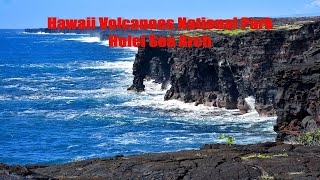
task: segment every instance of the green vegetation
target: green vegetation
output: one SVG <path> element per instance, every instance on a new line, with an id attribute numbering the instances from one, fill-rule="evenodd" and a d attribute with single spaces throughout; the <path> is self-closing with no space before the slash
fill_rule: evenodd
<path id="1" fill-rule="evenodd" d="M 246 33 L 254 30 L 250 29 L 236 29 L 232 30 L 222 29 L 208 29 L 206 30 L 194 30 L 176 31 L 180 34 L 186 35 L 188 37 L 200 37 L 204 35 L 213 36 L 211 35 L 218 34 L 230 36 L 236 36 L 242 33 Z M 298 29 L 302 26 L 300 25 L 287 25 L 283 26 L 279 26 L 274 28 L 273 30 L 285 30 Z M 180 37 L 176 35 L 177 36 L 174 36 L 176 40 Z M 167 35 L 168 38 L 171 35 Z"/>
<path id="2" fill-rule="evenodd" d="M 274 157 L 288 157 L 288 154 L 286 153 L 282 153 L 284 154 L 278 154 L 272 156 Z"/>
<path id="3" fill-rule="evenodd" d="M 231 136 L 227 137 L 225 136 L 227 135 L 223 134 L 218 138 L 220 139 L 224 139 L 227 143 L 228 145 L 232 145 L 235 139 L 235 138 Z"/>
<path id="4" fill-rule="evenodd" d="M 300 144 L 302 144 L 306 146 L 311 146 L 320 145 L 320 128 L 318 128 L 315 130 L 306 132 L 305 134 L 299 135 L 296 137 L 296 141 Z"/>
<path id="5" fill-rule="evenodd" d="M 275 157 L 288 157 L 288 154 L 287 153 L 272 155 L 259 154 L 261 153 L 257 154 L 255 154 L 247 156 L 245 156 L 241 157 L 241 160 L 246 160 L 254 158 L 267 159 L 271 159 Z"/>
<path id="6" fill-rule="evenodd" d="M 240 29 L 230 30 L 220 30 L 214 29 L 212 30 L 199 30 L 185 31 L 181 31 L 180 34 L 183 34 L 187 36 L 188 37 L 199 37 L 205 35 L 212 36 L 210 35 L 219 34 L 231 36 L 235 36 L 241 33 L 245 33 L 253 30 L 248 29 L 244 30 Z"/>
<path id="7" fill-rule="evenodd" d="M 272 176 L 264 175 L 259 177 L 261 178 L 259 179 L 264 180 L 273 180 L 275 178 Z"/>
<path id="8" fill-rule="evenodd" d="M 231 36 L 235 36 L 241 34 L 239 33 L 243 33 L 251 31 L 252 30 L 247 30 L 238 29 L 234 30 L 219 30 L 213 31 L 219 34 L 227 35 Z"/>
<path id="9" fill-rule="evenodd" d="M 188 37 L 199 37 L 204 35 L 204 34 L 198 31 L 189 32 L 191 31 L 188 32 L 184 34 Z"/>
<path id="10" fill-rule="evenodd" d="M 269 155 L 257 154 L 252 154 L 254 155 L 245 156 L 241 157 L 241 160 L 245 160 L 255 158 L 266 159 L 270 159 L 273 157 Z"/>

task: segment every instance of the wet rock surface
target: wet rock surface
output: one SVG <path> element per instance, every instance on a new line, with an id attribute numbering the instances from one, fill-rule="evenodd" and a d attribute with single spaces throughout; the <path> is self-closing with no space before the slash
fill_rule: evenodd
<path id="1" fill-rule="evenodd" d="M 309 147 L 271 142 L 264 143 L 251 145 L 222 145 L 218 144 L 206 145 L 200 150 L 192 150 L 170 153 L 165 153 L 149 154 L 134 156 L 117 156 L 112 158 L 94 159 L 65 164 L 59 165 L 38 165 L 16 166 L 0 165 L 0 178 L 15 179 L 227 179 L 264 179 L 268 178 L 281 179 L 319 179 L 320 175 L 320 147 Z"/>
<path id="2" fill-rule="evenodd" d="M 144 91 L 143 80 L 152 79 L 159 83 L 171 83 L 171 87 L 166 93 L 164 100 L 176 99 L 186 102 L 193 102 L 197 105 L 202 104 L 230 109 L 238 109 L 243 113 L 247 112 L 249 107 L 244 99 L 249 96 L 253 96 L 255 100 L 255 108 L 261 116 L 278 116 L 277 123 L 274 129 L 278 133 L 277 140 L 282 141 L 293 131 L 303 131 L 305 127 L 301 125 L 303 119 L 309 116 L 315 121 L 319 121 L 320 107 L 320 27 L 320 22 L 306 23 L 300 29 L 288 30 L 254 31 L 234 36 L 213 35 L 213 48 L 140 48 L 136 57 L 133 69 L 134 79 L 133 84 L 129 90 Z"/>

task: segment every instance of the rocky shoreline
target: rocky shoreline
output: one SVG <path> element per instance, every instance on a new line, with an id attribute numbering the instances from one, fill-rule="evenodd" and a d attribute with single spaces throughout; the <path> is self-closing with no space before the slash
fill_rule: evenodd
<path id="1" fill-rule="evenodd" d="M 170 83 L 171 87 L 166 93 L 164 100 L 177 99 L 183 101 L 229 109 L 239 109 L 242 113 L 247 113 L 249 107 L 245 99 L 251 95 L 255 100 L 255 110 L 262 116 L 277 116 L 277 123 L 274 128 L 278 141 L 284 141 L 291 134 L 310 129 L 309 124 L 320 123 L 320 21 L 309 23 L 303 24 L 301 28 L 295 29 L 264 31 L 251 31 L 233 36 L 218 34 L 212 34 L 214 44 L 212 48 L 154 48 L 148 47 L 139 49 L 135 59 L 133 70 L 134 80 L 129 90 L 144 91 L 144 80 L 152 79 L 157 83 L 162 83 L 164 87 Z"/>
<path id="2" fill-rule="evenodd" d="M 70 163 L 59 165 L 29 165 L 25 166 L 0 164 L 0 179 L 104 179 L 185 179 L 224 179 L 228 180 L 233 179 L 311 179 L 320 179 L 320 148 L 317 146 L 310 147 L 272 142 L 265 143 L 250 145 L 222 145 L 218 144 L 206 145 L 199 150 L 189 150 L 180 152 L 149 154 L 125 157 L 120 155 L 112 158 L 93 159 Z"/>

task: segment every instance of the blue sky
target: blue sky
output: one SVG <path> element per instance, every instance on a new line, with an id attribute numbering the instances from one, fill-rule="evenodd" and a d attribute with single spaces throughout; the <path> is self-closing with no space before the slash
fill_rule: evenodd
<path id="1" fill-rule="evenodd" d="M 62 18 L 84 18 L 88 16 L 93 17 L 98 17 L 102 16 L 113 17 L 142 18 L 176 18 L 180 16 L 184 16 L 192 18 L 200 17 L 223 18 L 249 16 L 267 16 L 271 17 L 301 15 L 320 15 L 320 0 L 198 0 L 194 1 L 182 0 L 160 0 L 158 1 L 152 0 L 77 0 L 0 0 L 0 29 L 7 29 L 47 27 L 47 16 L 54 16 Z"/>

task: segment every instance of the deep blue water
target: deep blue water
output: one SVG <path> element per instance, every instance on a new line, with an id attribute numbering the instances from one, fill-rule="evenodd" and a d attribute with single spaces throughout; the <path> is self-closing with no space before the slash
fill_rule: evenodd
<path id="1" fill-rule="evenodd" d="M 236 144 L 246 144 L 265 141 L 273 141 L 275 135 L 272 129 L 274 118 L 258 118 L 254 112 L 244 116 L 232 115 L 236 112 L 182 103 L 177 101 L 163 101 L 163 96 L 165 92 L 160 90 L 160 86 L 151 82 L 146 82 L 147 88 L 146 92 L 140 93 L 126 92 L 132 81 L 132 68 L 133 60 L 136 50 L 127 48 L 109 48 L 105 42 L 101 42 L 96 38 L 85 35 L 35 34 L 25 34 L 17 31 L 1 30 L 0 35 L 0 162 L 11 164 L 56 163 L 61 163 L 90 158 L 114 156 L 120 154 L 128 155 L 155 152 L 160 152 L 199 148 L 205 143 L 222 142 L 217 137 L 222 133 L 234 136 Z"/>

